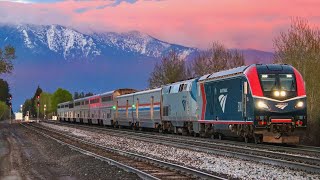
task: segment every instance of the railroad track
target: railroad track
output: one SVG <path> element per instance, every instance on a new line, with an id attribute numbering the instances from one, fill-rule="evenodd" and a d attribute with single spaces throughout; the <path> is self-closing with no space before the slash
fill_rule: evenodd
<path id="1" fill-rule="evenodd" d="M 161 134 L 154 132 L 148 132 L 134 131 L 130 129 L 116 129 L 108 127 L 82 125 L 78 124 L 74 124 L 66 122 L 52 121 L 46 121 L 44 122 L 53 123 L 64 124 L 77 127 L 80 126 L 91 128 L 95 128 L 102 129 L 106 131 L 121 131 L 121 133 L 137 133 L 153 135 L 158 136 L 167 136 L 171 138 L 177 138 L 185 140 L 185 139 L 192 140 L 197 140 L 201 139 L 201 142 L 211 143 L 215 143 L 223 146 L 223 144 L 230 145 L 239 146 L 243 146 L 249 148 L 261 149 L 267 151 L 276 151 L 282 153 L 288 153 L 302 155 L 310 156 L 313 158 L 320 158 L 320 147 L 297 145 L 293 146 L 283 145 L 261 144 L 246 143 L 242 142 L 226 140 L 219 140 L 215 139 L 203 138 L 188 136 L 179 136 L 172 134 Z"/>
<path id="2" fill-rule="evenodd" d="M 225 180 L 227 176 L 223 175 L 217 175 L 211 174 L 186 167 L 180 165 L 159 160 L 145 156 L 121 150 L 104 146 L 94 143 L 72 136 L 60 133 L 49 128 L 43 126 L 33 125 L 26 125 L 20 124 L 29 129 L 33 130 L 42 135 L 49 138 L 54 140 L 75 150 L 85 154 L 117 166 L 127 171 L 135 173 L 143 179 L 150 179 L 154 180 L 163 179 L 214 179 Z"/>
<path id="3" fill-rule="evenodd" d="M 121 131 L 113 129 L 108 129 L 90 126 L 82 126 L 66 123 L 62 123 L 65 125 L 79 128 L 90 129 L 100 133 L 104 133 L 110 135 L 126 137 L 130 136 L 131 139 L 135 139 L 140 141 L 144 141 L 148 142 L 161 144 L 174 147 L 188 149 L 207 153 L 220 155 L 239 158 L 274 165 L 285 167 L 288 167 L 292 169 L 301 170 L 314 173 L 320 174 L 320 158 L 314 157 L 302 156 L 298 154 L 288 154 L 267 149 L 256 148 L 252 143 L 253 147 L 247 146 L 241 146 L 233 144 L 226 144 L 221 142 L 217 143 L 211 140 L 208 140 L 196 138 L 181 136 L 163 135 L 161 134 L 145 133 L 130 131 Z M 286 147 L 279 147 L 288 149 L 290 149 Z M 270 146 L 274 149 L 276 147 Z"/>

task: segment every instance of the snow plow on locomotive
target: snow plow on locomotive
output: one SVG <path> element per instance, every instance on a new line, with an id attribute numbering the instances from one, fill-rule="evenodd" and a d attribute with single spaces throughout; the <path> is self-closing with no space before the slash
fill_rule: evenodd
<path id="1" fill-rule="evenodd" d="M 263 142 L 295 144 L 299 143 L 300 133 L 304 133 L 307 125 L 306 104 L 306 96 L 304 82 L 300 73 L 293 67 L 289 65 L 272 64 L 268 65 L 256 64 L 248 66 L 244 66 L 207 75 L 197 78 L 165 85 L 156 89 L 137 92 L 131 89 L 114 91 L 69 102 L 58 104 L 58 113 L 60 121 L 72 119 L 76 122 L 98 124 L 118 127 L 125 126 L 135 129 L 156 129 L 160 132 L 169 132 L 183 134 L 190 134 L 208 137 L 237 136 L 242 137 L 247 141 L 251 139 L 258 143 Z"/>

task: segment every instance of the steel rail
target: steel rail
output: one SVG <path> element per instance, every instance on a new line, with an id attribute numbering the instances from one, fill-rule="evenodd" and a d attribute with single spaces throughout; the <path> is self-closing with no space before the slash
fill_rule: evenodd
<path id="1" fill-rule="evenodd" d="M 182 140 L 176 136 L 174 138 L 170 137 L 161 136 L 153 134 L 138 133 L 130 131 L 126 131 L 110 130 L 114 132 L 112 132 L 108 129 L 99 128 L 88 126 L 82 126 L 80 127 L 88 128 L 102 132 L 107 134 L 114 133 L 123 137 L 127 135 L 131 135 L 130 138 L 134 139 L 139 140 L 171 146 L 180 148 L 189 149 L 197 151 L 220 155 L 226 155 L 230 157 L 234 157 L 274 165 L 283 166 L 298 170 L 301 170 L 314 173 L 320 173 L 320 159 L 311 157 L 305 157 L 297 155 L 293 155 L 257 149 L 251 149 L 247 147 L 243 147 L 231 145 L 227 145 L 222 143 L 216 144 L 208 143 L 197 140 L 191 140 L 186 138 Z M 257 152 L 268 155 L 269 157 L 258 155 Z M 295 159 L 302 162 L 289 161 L 288 159 Z M 233 152 L 236 148 L 239 152 Z M 156 137 L 157 142 L 153 141 Z M 300 163 L 306 162 L 311 164 Z M 252 154 L 248 154 L 249 151 Z M 285 157 L 287 160 L 283 160 Z"/>
<path id="2" fill-rule="evenodd" d="M 44 130 L 53 132 L 58 134 L 85 144 L 95 146 L 100 148 L 106 151 L 109 151 L 117 153 L 126 156 L 133 157 L 134 159 L 138 159 L 142 161 L 148 161 L 152 163 L 153 164 L 157 164 L 161 167 L 165 167 L 170 169 L 174 169 L 176 171 L 191 175 L 199 178 L 206 179 L 213 179 L 226 180 L 226 178 L 204 172 L 186 167 L 176 164 L 167 162 L 153 158 L 129 152 L 105 146 L 91 142 L 72 136 L 64 134 L 54 131 L 51 129 L 41 127 L 37 127 L 35 128 L 40 128 Z M 142 174 L 143 177 L 146 174 Z"/>
<path id="3" fill-rule="evenodd" d="M 22 124 L 21 125 L 28 129 L 32 130 L 44 136 L 57 142 L 62 145 L 68 146 L 68 147 L 81 153 L 95 158 L 109 163 L 109 164 L 117 166 L 119 168 L 123 169 L 128 172 L 131 172 L 136 174 L 140 177 L 144 179 L 153 180 L 160 180 L 160 179 L 153 176 L 137 169 L 135 168 L 124 164 L 116 161 L 112 159 L 104 157 L 86 150 L 64 142 L 60 140 L 49 135 L 39 131 L 40 130 L 33 129 Z"/>

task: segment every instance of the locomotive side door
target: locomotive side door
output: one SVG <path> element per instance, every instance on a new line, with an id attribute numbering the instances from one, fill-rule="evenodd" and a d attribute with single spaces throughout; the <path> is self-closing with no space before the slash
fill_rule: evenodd
<path id="1" fill-rule="evenodd" d="M 247 81 L 243 81 L 242 101 L 242 109 L 241 107 L 243 114 L 243 118 L 246 122 L 247 118 L 247 101 L 248 89 L 248 85 Z"/>

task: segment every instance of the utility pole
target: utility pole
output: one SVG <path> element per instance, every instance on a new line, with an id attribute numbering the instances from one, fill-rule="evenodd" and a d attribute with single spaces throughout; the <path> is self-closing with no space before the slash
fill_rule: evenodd
<path id="1" fill-rule="evenodd" d="M 37 121 L 39 124 L 39 118 L 40 104 L 40 95 L 37 95 Z"/>
<path id="2" fill-rule="evenodd" d="M 9 98 L 9 112 L 10 110 L 9 114 L 10 120 L 10 124 L 12 124 L 12 116 L 11 118 L 12 114 L 11 115 L 12 107 L 12 101 L 11 103 L 12 99 L 12 95 L 10 95 Z"/>
<path id="3" fill-rule="evenodd" d="M 44 119 L 46 119 L 46 104 L 44 104 Z"/>

